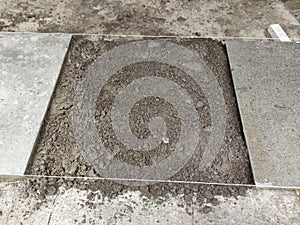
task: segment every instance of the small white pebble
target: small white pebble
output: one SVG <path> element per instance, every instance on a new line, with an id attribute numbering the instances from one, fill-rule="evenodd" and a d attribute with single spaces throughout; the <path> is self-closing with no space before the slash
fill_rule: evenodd
<path id="1" fill-rule="evenodd" d="M 167 144 L 168 142 L 169 144 L 169 138 L 165 137 L 164 138 L 163 136 L 162 141 Z"/>

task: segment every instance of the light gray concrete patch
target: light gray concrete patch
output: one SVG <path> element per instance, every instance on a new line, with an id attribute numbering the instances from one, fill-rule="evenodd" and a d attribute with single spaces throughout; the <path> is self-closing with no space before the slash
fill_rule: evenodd
<path id="1" fill-rule="evenodd" d="M 299 152 L 300 148 L 300 74 L 300 45 L 293 43 L 257 42 L 227 41 L 227 46 L 234 84 L 244 129 L 245 136 L 249 151 L 253 171 L 256 184 L 270 184 L 274 185 L 300 187 L 300 156 Z"/>
<path id="2" fill-rule="evenodd" d="M 71 37 L 70 35 L 38 34 L 12 34 L 2 33 L 0 36 L 0 175 L 19 175 L 24 174 L 26 167 L 32 151 L 42 122 L 59 74 Z"/>
<path id="3" fill-rule="evenodd" d="M 131 191 L 125 192 L 111 199 L 104 197 L 102 191 L 80 190 L 75 188 L 67 189 L 60 187 L 58 193 L 54 195 L 46 196 L 40 192 L 33 192 L 28 195 L 24 194 L 27 186 L 25 180 L 12 183 L 6 182 L 0 182 L 0 224 L 12 225 L 17 224 L 29 225 L 33 224 L 52 225 L 63 224 L 67 225 L 96 224 L 126 224 L 130 225 L 143 224 L 183 225 L 200 224 L 211 224 L 215 225 L 232 224 L 299 224 L 300 216 L 300 202 L 294 191 L 283 190 L 251 189 L 248 190 L 246 196 L 228 197 L 216 196 L 217 205 L 207 202 L 203 199 L 204 203 L 199 206 L 200 203 L 195 200 L 196 193 L 194 193 L 193 202 L 190 206 L 186 204 L 182 196 L 170 196 L 165 198 L 161 198 L 160 201 L 143 196 L 139 191 Z"/>
<path id="4" fill-rule="evenodd" d="M 299 224 L 300 218 L 300 213 L 299 211 L 300 203 L 299 199 L 293 191 L 286 190 L 256 189 L 250 189 L 246 196 L 238 196 L 237 198 L 231 197 L 229 198 L 220 196 L 216 199 L 221 203 L 215 207 L 210 204 L 206 204 L 213 208 L 210 213 L 205 214 L 194 209 L 194 224 L 199 225 L 203 224 L 210 225 L 237 224 L 248 224 L 246 225 L 255 224 L 263 225 L 274 224 L 292 224 L 294 225 Z"/>

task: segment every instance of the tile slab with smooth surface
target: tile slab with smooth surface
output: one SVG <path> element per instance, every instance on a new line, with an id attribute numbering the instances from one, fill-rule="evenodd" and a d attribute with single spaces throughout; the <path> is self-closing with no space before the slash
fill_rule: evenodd
<path id="1" fill-rule="evenodd" d="M 245 136 L 248 148 L 255 181 L 257 185 L 267 185 L 294 187 L 300 187 L 300 77 L 300 45 L 295 43 L 256 42 L 234 41 L 228 41 L 226 42 L 234 85 L 242 121 Z"/>
<path id="2" fill-rule="evenodd" d="M 49 103 L 67 51 L 71 37 L 71 35 L 43 34 L 26 34 L 0 33 L 0 175 L 23 175 L 25 171 L 41 125 Z"/>

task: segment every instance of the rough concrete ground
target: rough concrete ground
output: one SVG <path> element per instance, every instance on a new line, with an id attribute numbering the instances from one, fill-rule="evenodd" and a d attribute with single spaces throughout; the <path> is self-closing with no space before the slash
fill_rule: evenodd
<path id="1" fill-rule="evenodd" d="M 248 188 L 246 196 L 230 197 L 216 196 L 212 202 L 207 202 L 207 198 L 203 198 L 203 204 L 200 205 L 196 200 L 196 193 L 192 196 L 188 202 L 181 196 L 171 197 L 164 197 L 155 200 L 146 197 L 142 197 L 138 191 L 128 191 L 109 199 L 103 196 L 100 191 L 81 190 L 73 188 L 69 189 L 61 187 L 57 193 L 53 195 L 46 195 L 40 192 L 33 192 L 29 195 L 25 196 L 23 191 L 26 187 L 26 181 L 14 183 L 4 182 L 0 183 L 0 224 L 18 225 L 37 224 L 53 225 L 64 224 L 68 225 L 79 224 L 159 224 L 168 224 L 172 225 L 179 224 L 257 224 L 299 224 L 300 212 L 300 205 L 299 200 L 293 192 L 284 190 L 273 190 Z M 222 187 L 225 191 L 227 187 Z"/>
<path id="2" fill-rule="evenodd" d="M 140 196 L 140 191 L 129 191 L 113 197 L 101 200 L 102 194 L 95 190 L 85 190 L 85 186 L 88 181 L 84 179 L 81 187 L 71 187 L 67 179 L 61 178 L 61 187 L 58 189 L 51 187 L 58 182 L 53 179 L 50 186 L 48 180 L 44 179 L 45 185 L 34 190 L 26 190 L 29 182 L 42 183 L 28 180 L 16 181 L 12 183 L 5 181 L 0 182 L 0 224 L 85 224 L 148 224 L 179 224 L 299 224 L 300 200 L 292 190 L 249 189 L 246 196 L 222 197 L 216 193 L 216 198 L 210 193 L 218 186 L 212 185 L 204 189 L 210 190 L 202 197 L 204 202 L 194 199 L 194 193 L 184 196 L 185 188 L 181 186 L 183 196 L 171 197 L 158 203 L 152 199 L 143 202 L 144 197 Z M 25 1 L 0 1 L 0 25 L 2 31 L 96 33 L 128 34 L 167 35 L 188 35 L 209 36 L 263 38 L 267 37 L 265 30 L 270 23 L 280 23 L 292 38 L 299 38 L 299 32 L 295 28 L 295 20 L 288 12 L 282 3 L 278 1 L 205 1 L 185 1 L 181 2 L 155 1 L 146 2 L 118 1 L 104 1 L 100 2 L 92 1 Z M 195 190 L 204 188 L 197 184 Z"/>
<path id="3" fill-rule="evenodd" d="M 284 1 L 286 6 L 299 22 L 300 22 L 300 0 L 283 0 L 283 3 Z"/>
<path id="4" fill-rule="evenodd" d="M 29 1 L 10 0 L 12 1 L 0 1 L 0 30 L 7 31 L 46 32 L 81 33 L 132 34 L 155 35 L 188 35 L 230 37 L 267 38 L 265 31 L 270 24 L 279 23 L 287 31 L 291 38 L 300 38 L 300 32 L 297 28 L 297 21 L 286 9 L 283 3 L 278 0 L 242 0 L 238 1 L 234 0 L 229 1 L 225 0 L 220 1 L 198 0 L 171 1 L 165 0 L 146 1 L 134 0 L 111 1 L 83 0 L 78 1 L 66 0 L 44 1 L 45 0 Z"/>

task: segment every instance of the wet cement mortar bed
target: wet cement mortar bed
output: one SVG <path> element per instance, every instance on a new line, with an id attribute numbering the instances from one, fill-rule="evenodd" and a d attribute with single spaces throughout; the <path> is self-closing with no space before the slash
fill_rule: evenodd
<path id="1" fill-rule="evenodd" d="M 95 177 L 101 177 L 83 157 L 76 143 L 73 132 L 71 116 L 76 87 L 90 65 L 100 56 L 114 47 L 133 41 L 137 41 L 142 39 L 108 37 L 104 36 L 73 36 L 70 48 L 48 111 L 30 164 L 26 173 L 33 175 Z M 153 159 L 158 160 L 164 159 L 170 154 L 172 145 L 177 142 L 180 123 L 175 110 L 169 103 L 160 98 L 152 97 L 143 99 L 131 109 L 130 124 L 133 133 L 140 138 L 149 136 L 148 120 L 154 116 L 161 116 L 167 123 L 169 143 L 163 143 L 155 149 L 143 152 L 133 151 L 127 148 L 116 140 L 111 124 L 110 112 L 114 98 L 120 90 L 131 82 L 144 76 L 161 76 L 174 81 L 186 90 L 194 102 L 204 131 L 200 133 L 206 141 L 210 133 L 210 119 L 208 102 L 203 92 L 186 73 L 175 67 L 161 63 L 151 62 L 141 62 L 125 67 L 112 76 L 99 93 L 97 100 L 95 117 L 98 134 L 105 140 L 105 147 L 113 152 L 118 148 L 118 153 L 114 155 L 115 159 L 133 165 L 139 166 L 150 165 Z M 170 180 L 247 184 L 254 184 L 250 168 L 250 164 L 243 136 L 227 58 L 225 46 L 220 42 L 210 39 L 174 39 L 168 38 L 167 41 L 175 43 L 196 51 L 199 55 L 209 66 L 215 75 L 222 89 L 226 105 L 226 130 L 221 149 L 211 166 L 204 171 L 198 171 L 199 163 L 203 151 L 201 144 L 184 168 L 171 177 Z M 59 187 L 96 191 L 100 190 L 103 195 L 112 198 L 129 190 L 134 191 L 140 191 L 142 195 L 158 200 L 162 197 L 183 195 L 187 203 L 191 203 L 193 196 L 197 196 L 197 204 L 201 205 L 205 199 L 214 204 L 218 204 L 214 195 L 231 196 L 245 195 L 247 188 L 231 186 L 226 187 L 222 186 L 169 183 L 158 183 L 141 186 L 129 186 L 106 180 L 51 178 L 29 178 L 27 192 L 37 191 L 46 195 L 52 195 L 56 193 Z"/>

